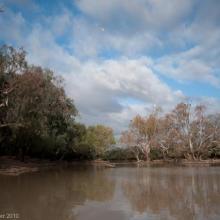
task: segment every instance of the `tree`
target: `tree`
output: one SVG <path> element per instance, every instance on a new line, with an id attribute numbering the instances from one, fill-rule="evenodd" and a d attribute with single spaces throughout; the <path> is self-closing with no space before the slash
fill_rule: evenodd
<path id="1" fill-rule="evenodd" d="M 212 144 L 208 146 L 210 147 L 206 149 L 208 150 L 208 156 L 211 157 L 220 157 L 220 114 L 218 113 L 216 114 L 210 115 L 209 114 L 208 119 L 212 125 L 213 132 L 212 130 L 213 135 L 211 139 L 212 140 Z"/>
<path id="2" fill-rule="evenodd" d="M 156 142 L 157 146 L 162 153 L 163 159 L 168 159 L 166 158 L 170 156 L 172 157 L 177 156 L 177 148 L 178 144 L 177 137 L 178 134 L 173 122 L 171 115 L 169 113 L 165 115 L 165 116 L 158 119 L 158 131 L 156 137 Z"/>
<path id="3" fill-rule="evenodd" d="M 195 118 L 191 126 L 192 126 L 193 138 L 193 143 L 195 150 L 195 157 L 196 159 L 200 159 L 203 157 L 207 157 L 212 147 L 219 144 L 219 139 L 220 125 L 217 117 L 209 116 L 208 118 L 205 114 L 206 107 L 203 105 L 197 105 L 194 110 L 195 114 Z"/>
<path id="4" fill-rule="evenodd" d="M 204 105 L 198 105 L 192 108 L 191 104 L 185 103 L 179 103 L 176 107 L 172 112 L 172 117 L 174 128 L 175 126 L 176 134 L 175 139 L 177 139 L 177 143 L 181 146 L 184 157 L 191 160 L 197 160 L 208 154 L 209 149 L 211 148 L 216 141 L 216 137 L 219 129 L 215 121 L 210 120 L 210 116 L 208 117 L 205 112 L 206 108 Z"/>
<path id="5" fill-rule="evenodd" d="M 177 131 L 178 137 L 178 144 L 182 146 L 185 150 L 185 156 L 186 158 L 195 160 L 195 151 L 193 143 L 193 131 L 191 125 L 192 119 L 193 121 L 192 114 L 192 109 L 191 104 L 187 103 L 179 103 L 176 107 L 172 112 L 172 117 L 174 125 Z"/>
<path id="6" fill-rule="evenodd" d="M 11 47 L 3 46 L 0 50 L 0 87 L 1 91 L 0 96 L 0 127 L 1 145 L 5 142 L 10 143 L 9 146 L 13 146 L 13 151 L 15 151 L 19 154 L 21 159 L 24 160 L 24 156 L 27 152 L 31 152 L 35 141 L 40 140 L 53 139 L 60 143 L 59 150 L 55 149 L 56 153 L 59 153 L 61 149 L 67 146 L 67 141 L 70 141 L 69 132 L 70 127 L 74 133 L 75 131 L 73 128 L 75 122 L 74 119 L 77 114 L 78 113 L 72 100 L 67 97 L 63 88 L 61 79 L 54 76 L 52 71 L 34 66 L 28 66 L 25 57 L 25 53 L 23 49 L 17 50 Z"/>
<path id="7" fill-rule="evenodd" d="M 25 51 L 21 48 L 21 49 L 16 50 L 12 47 L 4 45 L 0 48 L 0 127 L 6 126 L 4 123 L 4 119 L 6 115 L 9 99 L 9 95 L 13 90 L 14 88 L 12 84 L 11 85 L 11 81 L 15 76 L 16 74 L 20 74 L 22 72 L 27 69 L 27 63 L 25 59 L 25 55 L 26 55 Z"/>
<path id="8" fill-rule="evenodd" d="M 93 146 L 93 149 L 94 147 L 96 153 L 96 157 L 100 157 L 104 155 L 104 153 L 111 145 L 115 144 L 115 141 L 112 128 L 102 125 L 97 125 L 95 126 L 89 126 L 87 130 L 86 138 L 86 142 L 89 146 Z"/>
<path id="9" fill-rule="evenodd" d="M 146 117 L 142 117 L 139 115 L 135 116 L 131 122 L 129 126 L 129 130 L 121 134 L 121 143 L 123 143 L 130 147 L 134 153 L 138 161 L 139 159 L 139 155 L 140 151 L 144 156 L 145 161 L 146 160 L 150 160 L 150 152 L 151 148 L 155 146 L 155 142 L 158 128 L 158 114 L 160 110 L 158 107 L 157 109 L 153 110 L 151 114 L 150 115 Z"/>
<path id="10" fill-rule="evenodd" d="M 72 100 L 66 96 L 61 78 L 55 77 L 51 70 L 35 66 L 28 65 L 25 57 L 27 53 L 22 49 L 17 49 L 7 46 L 0 47 L 0 153 L 9 153 L 15 155 L 23 160 L 25 155 L 41 157 L 46 157 L 60 159 L 87 155 L 85 157 L 89 158 L 93 157 L 95 151 L 96 156 L 101 156 L 107 148 L 115 142 L 112 129 L 101 125 L 93 126 L 86 129 L 85 125 L 76 122 L 75 117 L 79 114 Z"/>
<path id="11" fill-rule="evenodd" d="M 51 71 L 36 67 L 32 67 L 23 73 L 14 77 L 11 83 L 14 89 L 10 94 L 10 100 L 6 120 L 7 124 L 14 124 L 19 125 L 16 131 L 18 137 L 23 139 L 21 146 L 18 147 L 23 158 L 25 153 L 31 146 L 31 142 L 30 140 L 38 137 L 47 136 L 56 137 L 64 134 L 67 130 L 68 124 L 77 113 L 76 109 L 72 101 L 66 97 L 64 89 L 56 84 L 56 80 Z M 24 140 L 28 138 L 25 143 Z"/>
<path id="12" fill-rule="evenodd" d="M 138 163 L 140 160 L 140 154 L 141 152 L 139 148 L 138 141 L 138 136 L 133 132 L 129 130 L 127 131 L 122 132 L 120 139 L 120 143 L 125 145 L 133 154 L 137 161 Z"/>
<path id="13" fill-rule="evenodd" d="M 121 143 L 127 146 L 133 153 L 137 160 L 144 155 L 144 160 L 149 160 L 152 155 L 155 158 L 161 158 L 161 154 L 164 159 L 171 158 L 185 158 L 189 160 L 198 160 L 204 158 L 220 156 L 220 118 L 219 114 L 209 115 L 207 114 L 205 105 L 197 105 L 194 107 L 188 103 L 179 103 L 172 111 L 167 113 L 164 115 L 159 117 L 159 111 L 154 111 L 146 117 L 143 117 L 139 115 L 135 116 L 131 122 L 127 131 L 123 132 L 120 139 Z"/>
<path id="14" fill-rule="evenodd" d="M 1 149 L 0 150 L 6 150 L 3 148 L 9 146 L 9 140 L 12 135 L 12 133 L 11 128 L 12 128 L 19 125 L 13 123 L 9 125 L 6 121 L 7 114 L 8 110 L 8 105 L 10 101 L 9 96 L 12 92 L 14 89 L 13 85 L 11 84 L 11 80 L 17 75 L 15 74 L 19 74 L 27 68 L 27 63 L 25 59 L 25 52 L 22 48 L 17 50 L 12 47 L 4 45 L 0 47 L 0 145 Z"/>

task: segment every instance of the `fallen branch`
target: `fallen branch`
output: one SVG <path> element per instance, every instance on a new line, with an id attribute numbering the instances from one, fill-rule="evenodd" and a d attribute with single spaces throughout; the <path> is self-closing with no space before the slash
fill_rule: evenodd
<path id="1" fill-rule="evenodd" d="M 9 123 L 5 124 L 1 124 L 0 127 L 0 128 L 9 127 L 24 127 L 24 125 L 19 123 Z"/>

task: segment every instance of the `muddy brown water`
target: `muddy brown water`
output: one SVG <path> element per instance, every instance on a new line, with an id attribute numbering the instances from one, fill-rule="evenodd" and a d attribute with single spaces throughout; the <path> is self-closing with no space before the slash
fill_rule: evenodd
<path id="1" fill-rule="evenodd" d="M 33 220 L 107 220 L 142 220 L 169 219 L 188 220 L 192 219 L 207 220 L 215 220 L 220 219 L 220 167 L 130 167 L 119 167 L 106 169 L 84 166 L 86 167 L 73 167 L 43 171 L 25 174 L 18 176 L 0 176 L 0 219 L 12 217 L 8 219 Z"/>

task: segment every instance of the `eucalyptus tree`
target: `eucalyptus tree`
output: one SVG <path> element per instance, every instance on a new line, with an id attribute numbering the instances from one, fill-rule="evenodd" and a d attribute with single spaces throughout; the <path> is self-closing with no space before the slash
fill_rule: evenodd
<path id="1" fill-rule="evenodd" d="M 14 86 L 11 81 L 16 75 L 16 74 L 20 74 L 25 70 L 27 69 L 27 63 L 25 59 L 25 55 L 26 55 L 25 51 L 21 48 L 17 50 L 10 46 L 3 45 L 0 49 L 0 127 L 3 127 L 8 126 L 4 121 L 6 115 L 9 102 L 10 102 L 9 97 L 10 93 L 12 93 L 15 88 L 15 84 Z"/>
<path id="2" fill-rule="evenodd" d="M 87 129 L 85 142 L 90 146 L 92 146 L 95 151 L 96 157 L 102 157 L 107 149 L 113 145 L 115 144 L 114 134 L 113 133 L 113 129 L 107 126 L 101 125 L 96 125 L 94 126 L 89 126 Z"/>
<path id="3" fill-rule="evenodd" d="M 138 163 L 140 160 L 140 156 L 141 152 L 139 147 L 138 136 L 137 134 L 136 136 L 136 133 L 130 130 L 126 130 L 128 131 L 123 131 L 121 134 L 120 139 L 120 143 L 126 146 L 132 154 L 133 154 L 137 161 Z"/>
<path id="4" fill-rule="evenodd" d="M 66 140 L 66 132 L 69 124 L 74 123 L 74 119 L 77 114 L 78 113 L 72 100 L 67 97 L 63 88 L 61 80 L 57 77 L 55 77 L 52 71 L 38 67 L 28 65 L 25 58 L 26 52 L 22 49 L 17 50 L 12 47 L 2 46 L 0 50 L 0 117 L 0 127 L 1 141 L 0 145 L 2 146 L 6 143 L 5 145 L 16 147 L 15 151 L 24 159 L 24 155 L 34 146 L 34 142 L 39 139 L 63 137 Z"/>
<path id="5" fill-rule="evenodd" d="M 173 124 L 176 130 L 176 134 L 175 138 L 178 145 L 182 146 L 182 152 L 184 152 L 184 156 L 188 159 L 197 160 L 203 157 L 208 154 L 208 152 L 217 141 L 216 138 L 218 137 L 219 129 L 219 125 L 216 120 L 211 120 L 214 116 L 209 116 L 206 112 L 206 107 L 203 105 L 197 105 L 193 107 L 187 103 L 179 103 L 176 107 L 172 112 L 172 116 Z"/>
<path id="6" fill-rule="evenodd" d="M 195 111 L 195 117 L 193 122 L 192 123 L 193 140 L 193 144 L 195 149 L 195 155 L 196 159 L 200 159 L 203 157 L 208 157 L 209 153 L 211 152 L 213 147 L 218 147 L 220 142 L 220 136 L 219 138 L 220 130 L 220 123 L 219 119 L 218 114 L 214 115 L 207 115 L 206 112 L 206 107 L 203 105 L 197 105 L 195 108 L 194 113 Z"/>
<path id="7" fill-rule="evenodd" d="M 128 131 L 122 133 L 120 141 L 131 148 L 137 160 L 139 160 L 139 156 L 140 154 L 144 155 L 144 159 L 146 160 L 150 160 L 150 152 L 152 148 L 156 146 L 156 138 L 158 130 L 158 117 L 159 109 L 155 109 L 151 114 L 145 117 L 143 117 L 139 115 L 135 116 L 131 121 Z"/>
<path id="8" fill-rule="evenodd" d="M 205 105 L 199 105 L 193 106 L 188 103 L 179 103 L 172 111 L 160 116 L 157 111 L 153 111 L 152 113 L 145 117 L 138 115 L 132 119 L 127 131 L 123 132 L 120 139 L 121 143 L 125 144 L 134 154 L 138 161 L 142 154 L 146 160 L 150 159 L 151 152 L 157 153 L 156 157 L 160 157 L 161 153 L 164 159 L 171 158 L 185 158 L 189 160 L 198 160 L 204 158 L 212 157 L 220 155 L 220 118 L 219 114 L 208 115 Z"/>

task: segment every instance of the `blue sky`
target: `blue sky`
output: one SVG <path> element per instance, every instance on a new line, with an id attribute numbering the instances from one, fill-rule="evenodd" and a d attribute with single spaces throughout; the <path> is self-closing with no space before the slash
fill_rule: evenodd
<path id="1" fill-rule="evenodd" d="M 28 59 L 30 63 L 50 68 L 65 79 L 65 90 L 74 100 L 81 114 L 80 120 L 88 124 L 103 123 L 113 127 L 117 134 L 127 126 L 131 118 L 136 114 L 147 114 L 155 105 L 159 105 L 166 111 L 174 107 L 176 103 L 188 100 L 197 103 L 203 103 L 209 106 L 210 111 L 218 111 L 220 104 L 220 11 L 220 0 L 172 0 L 168 1 L 160 0 L 113 0 L 109 1 L 99 0 L 66 0 L 62 1 L 54 0 L 0 0 L 0 6 L 4 7 L 4 12 L 0 14 L 0 44 L 4 43 L 19 47 L 24 47 L 28 54 Z"/>

